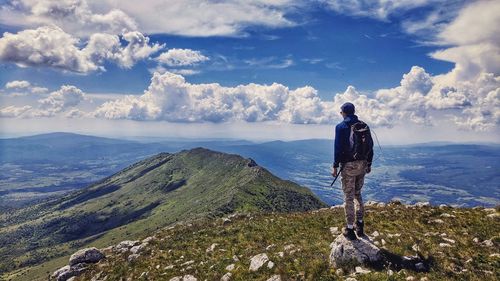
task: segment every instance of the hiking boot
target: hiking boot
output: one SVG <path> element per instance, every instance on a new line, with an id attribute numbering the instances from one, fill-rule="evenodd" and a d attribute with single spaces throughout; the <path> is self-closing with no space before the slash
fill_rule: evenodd
<path id="1" fill-rule="evenodd" d="M 348 239 L 354 241 L 352 240 L 357 240 L 357 239 L 354 229 L 352 229 L 345 227 L 343 233 L 344 236 Z"/>
<path id="2" fill-rule="evenodd" d="M 356 233 L 358 237 L 363 237 L 365 236 L 364 229 L 364 222 L 361 222 L 357 221 L 356 224 Z"/>

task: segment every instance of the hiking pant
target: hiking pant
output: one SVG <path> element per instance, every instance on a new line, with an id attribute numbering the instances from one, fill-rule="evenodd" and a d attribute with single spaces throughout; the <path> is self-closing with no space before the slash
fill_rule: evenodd
<path id="1" fill-rule="evenodd" d="M 341 172 L 341 177 L 342 187 L 344 194 L 344 205 L 346 220 L 347 224 L 354 225 L 355 219 L 359 220 L 363 219 L 364 212 L 364 208 L 361 194 L 361 190 L 363 186 L 365 173 L 366 173 L 367 164 L 367 160 L 355 160 L 357 161 L 347 162 L 343 164 L 344 166 Z"/>

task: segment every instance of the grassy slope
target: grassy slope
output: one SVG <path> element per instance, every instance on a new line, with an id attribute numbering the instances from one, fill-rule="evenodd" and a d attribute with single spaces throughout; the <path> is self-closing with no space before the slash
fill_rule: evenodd
<path id="1" fill-rule="evenodd" d="M 175 154 L 161 154 L 133 165 L 121 172 L 86 189 L 47 203 L 27 208 L 12 214 L 4 214 L 0 216 L 0 242 L 2 246 L 0 253 L 4 260 L 0 264 L 7 272 L 15 267 L 20 268 L 70 254 L 79 248 L 87 245 L 104 246 L 150 233 L 155 230 L 178 221 L 209 216 L 216 216 L 236 211 L 300 211 L 320 208 L 326 206 L 307 189 L 294 183 L 277 178 L 261 167 L 257 166 L 250 160 L 234 155 L 218 153 L 204 149 L 196 149 Z M 35 270 L 37 276 L 61 264 L 49 262 Z M 15 275 L 26 271 L 22 270 L 14 272 Z"/>
<path id="2" fill-rule="evenodd" d="M 233 218 L 229 224 L 223 224 L 220 219 L 205 220 L 187 224 L 181 224 L 172 229 L 163 229 L 153 234 L 158 238 L 136 262 L 128 263 L 125 256 L 108 256 L 107 261 L 101 263 L 77 280 L 89 280 L 98 273 L 107 280 L 121 280 L 121 277 L 131 277 L 131 280 L 143 280 L 138 277 L 144 272 L 148 272 L 148 280 L 168 280 L 172 277 L 191 273 L 200 280 L 219 280 L 227 271 L 226 266 L 233 263 L 237 265 L 230 280 L 265 280 L 274 274 L 280 274 L 283 280 L 342 280 L 328 265 L 329 245 L 334 239 L 329 230 L 330 226 L 341 226 L 343 222 L 343 209 L 336 208 L 310 212 L 283 214 L 265 214 L 243 215 Z M 384 247 L 394 253 L 405 255 L 414 255 L 413 245 L 418 244 L 421 252 L 425 257 L 432 256 L 436 262 L 429 273 L 417 273 L 409 271 L 402 271 L 389 277 L 386 271 L 373 271 L 369 274 L 356 276 L 356 280 L 405 280 L 409 275 L 419 279 L 425 276 L 431 280 L 500 280 L 500 257 L 489 256 L 500 252 L 500 226 L 498 218 L 485 217 L 490 213 L 483 210 L 426 207 L 420 208 L 408 208 L 403 205 L 390 205 L 384 208 L 376 207 L 368 207 L 366 222 L 367 232 L 379 231 L 381 235 L 373 240 L 381 242 L 383 238 L 387 243 Z M 264 267 L 256 272 L 248 272 L 250 257 L 265 252 L 276 265 L 271 269 Z M 284 250 L 284 245 L 294 244 L 300 251 L 280 257 L 277 253 Z M 440 247 L 438 243 L 446 243 L 441 235 L 443 232 L 447 238 L 457 241 L 450 247 Z M 492 238 L 494 245 L 490 247 L 472 241 L 476 236 L 481 241 Z M 212 253 L 205 250 L 214 243 L 219 244 Z M 442 217 L 443 212 L 457 217 L 456 218 Z M 442 219 L 444 223 L 428 222 L 435 219 Z M 191 260 L 195 262 L 189 266 L 181 264 Z M 234 255 L 239 256 L 239 261 L 233 262 Z M 402 234 L 398 238 L 390 234 Z M 172 269 L 165 268 L 170 265 L 174 265 Z M 269 245 L 274 245 L 266 250 Z"/>

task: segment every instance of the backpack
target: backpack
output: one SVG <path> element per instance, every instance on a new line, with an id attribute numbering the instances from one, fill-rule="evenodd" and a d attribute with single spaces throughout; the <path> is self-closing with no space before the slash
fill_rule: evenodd
<path id="1" fill-rule="evenodd" d="M 353 160 L 367 160 L 370 153 L 372 153 L 373 147 L 373 139 L 372 139 L 369 126 L 365 122 L 359 121 L 351 125 L 350 142 L 350 146 Z"/>

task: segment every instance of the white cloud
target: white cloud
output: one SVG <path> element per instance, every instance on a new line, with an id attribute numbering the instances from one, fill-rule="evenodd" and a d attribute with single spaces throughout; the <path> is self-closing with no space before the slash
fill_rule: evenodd
<path id="1" fill-rule="evenodd" d="M 20 117 L 28 111 L 32 109 L 32 107 L 27 105 L 23 106 L 9 106 L 0 109 L 0 117 L 7 117 L 9 118 Z"/>
<path id="2" fill-rule="evenodd" d="M 282 69 L 287 68 L 293 65 L 294 65 L 294 63 L 293 59 L 289 56 L 285 58 L 281 59 L 278 58 L 274 56 L 269 57 L 255 58 L 244 60 L 244 61 L 247 65 L 252 67 L 253 68 L 261 68 Z"/>
<path id="3" fill-rule="evenodd" d="M 275 121 L 275 120 L 293 123 L 326 123 L 331 120 L 327 103 L 323 103 L 317 94 L 316 90 L 311 87 L 305 87 L 292 90 L 283 85 L 275 83 L 268 85 L 251 84 L 234 87 L 224 87 L 218 84 L 188 84 L 183 77 L 169 72 L 164 73 L 154 73 L 150 85 L 143 95 L 139 97 L 133 96 L 127 96 L 118 100 L 105 103 L 95 111 L 95 116 L 111 119 L 156 120 L 163 120 L 175 122 L 224 122 L 238 120 L 250 122 Z"/>
<path id="4" fill-rule="evenodd" d="M 13 118 L 18 117 L 23 118 L 52 117 L 64 112 L 69 111 L 66 115 L 69 117 L 83 116 L 83 114 L 77 115 L 74 111 L 78 105 L 80 105 L 82 101 L 88 99 L 83 91 L 76 87 L 71 85 L 63 85 L 57 90 L 52 92 L 45 97 L 41 98 L 36 101 L 37 105 L 33 105 L 16 106 L 12 105 L 0 109 L 0 117 L 8 117 Z M 41 88 L 40 86 L 35 88 Z"/>
<path id="5" fill-rule="evenodd" d="M 169 66 L 177 67 L 182 66 L 190 66 L 198 64 L 205 61 L 209 60 L 209 58 L 205 56 L 199 51 L 188 49 L 180 49 L 174 48 L 167 51 L 161 54 L 156 59 L 161 63 L 165 64 Z"/>
<path id="6" fill-rule="evenodd" d="M 439 2 L 436 0 L 320 0 L 320 2 L 324 2 L 329 8 L 339 13 L 355 16 L 368 17 L 374 18 L 380 20 L 387 20 L 391 15 L 408 11 L 417 8 L 426 6 L 434 2 Z"/>
<path id="7" fill-rule="evenodd" d="M 18 89 L 29 88 L 31 85 L 31 83 L 27 81 L 23 80 L 15 80 L 6 83 L 5 86 L 6 89 Z"/>
<path id="8" fill-rule="evenodd" d="M 500 2 L 496 1 L 478 1 L 467 6 L 459 12 L 458 16 L 438 34 L 437 39 L 442 44 L 451 45 L 451 47 L 433 52 L 431 55 L 434 58 L 455 63 L 456 65 L 452 72 L 448 75 L 448 79 L 455 81 L 463 81 L 475 78 L 482 73 L 492 73 L 496 75 L 500 75 L 500 36 L 496 27 L 500 25 Z"/>
<path id="9" fill-rule="evenodd" d="M 2 109 L 2 117 L 38 117 L 65 116 L 69 118 L 83 118 L 92 117 L 110 119 L 127 119 L 139 121 L 162 121 L 183 123 L 274 122 L 285 124 L 332 124 L 338 122 L 340 106 L 347 101 L 356 104 L 356 115 L 374 127 L 400 127 L 401 125 L 436 126 L 455 124 L 456 128 L 478 131 L 490 131 L 498 129 L 500 122 L 500 77 L 491 74 L 481 74 L 477 79 L 457 82 L 451 88 L 441 76 L 432 76 L 420 67 L 414 65 L 409 72 L 403 75 L 400 85 L 392 88 L 378 90 L 372 93 L 361 93 L 352 86 L 348 87 L 345 92 L 336 94 L 332 101 L 321 100 L 315 88 L 307 86 L 295 89 L 290 89 L 284 85 L 276 83 L 270 85 L 250 84 L 233 87 L 225 87 L 218 84 L 192 84 L 185 81 L 184 77 L 167 71 L 154 73 L 148 89 L 141 95 L 131 95 L 125 96 L 113 95 L 94 103 L 87 103 L 87 111 L 83 110 L 82 102 L 87 96 L 75 86 L 63 86 L 57 91 L 38 101 L 38 108 L 33 107 L 9 106 Z"/>
<path id="10" fill-rule="evenodd" d="M 23 80 L 15 80 L 8 82 L 5 84 L 5 88 L 6 92 L 10 94 L 19 96 L 23 95 L 27 95 L 31 93 L 36 94 L 42 94 L 47 93 L 48 89 L 44 87 L 40 87 L 32 85 L 29 81 Z"/>
<path id="11" fill-rule="evenodd" d="M 127 46 L 121 46 L 120 39 L 117 35 L 98 33 L 92 35 L 84 48 L 79 48 L 80 40 L 66 33 L 57 26 L 45 26 L 32 30 L 27 30 L 21 31 L 15 34 L 5 32 L 0 39 L 0 60 L 15 63 L 20 66 L 49 67 L 75 72 L 83 73 L 87 73 L 99 70 L 105 70 L 102 64 L 107 60 L 116 62 L 120 67 L 129 68 L 134 65 L 137 61 L 148 57 L 153 53 L 161 49 L 163 45 L 156 44 L 149 45 L 149 38 L 138 32 L 130 32 L 123 34 L 122 39 L 127 42 Z"/>
<path id="12" fill-rule="evenodd" d="M 234 1 L 186 0 L 181 1 L 171 0 L 151 0 L 146 4 L 138 5 L 137 1 L 127 0 L 116 1 L 112 0 L 105 1 L 92 1 L 93 5 L 105 10 L 119 9 L 125 12 L 136 20 L 141 31 L 148 34 L 163 33 L 190 36 L 239 36 L 245 33 L 244 28 L 251 26 L 263 26 L 273 28 L 291 26 L 294 22 L 286 18 L 286 13 L 295 6 L 297 1 L 293 0 L 262 0 L 254 1 L 238 0 Z"/>
<path id="13" fill-rule="evenodd" d="M 86 0 L 18 0 L 12 1 L 0 10 L 0 20 L 3 24 L 27 27 L 37 27 L 41 25 L 57 25 L 63 28 L 65 32 L 79 36 L 89 36 L 95 33 L 101 33 L 120 34 L 132 31 L 137 30 L 137 24 L 132 18 L 119 9 L 109 9 L 105 13 L 100 13 L 93 11 Z"/>

